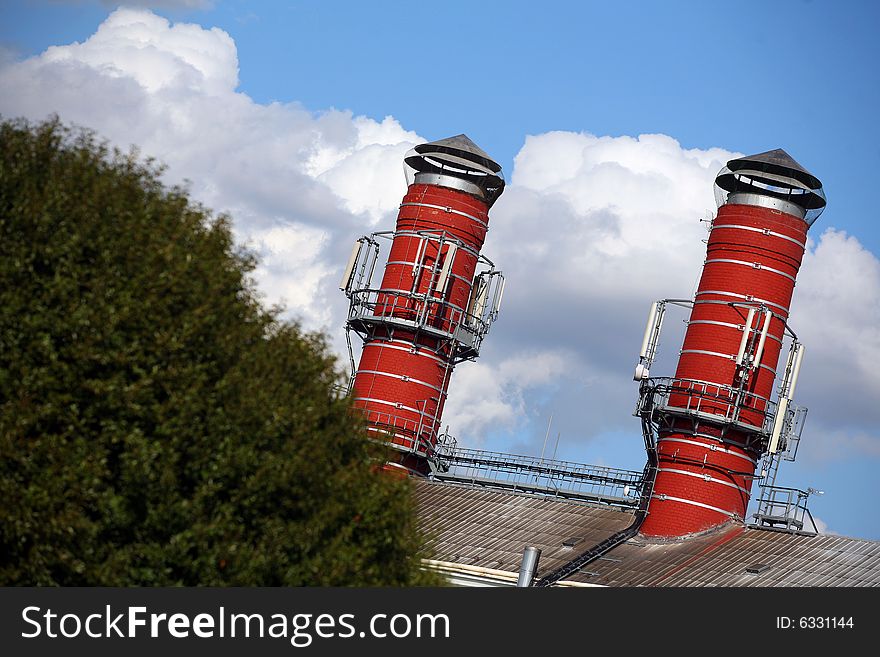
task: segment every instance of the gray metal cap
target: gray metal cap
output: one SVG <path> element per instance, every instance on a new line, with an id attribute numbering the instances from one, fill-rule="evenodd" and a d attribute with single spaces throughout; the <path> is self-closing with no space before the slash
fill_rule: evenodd
<path id="1" fill-rule="evenodd" d="M 434 174 L 433 180 L 439 180 L 436 176 L 452 178 L 467 182 L 466 186 L 453 185 L 458 189 L 465 190 L 483 198 L 491 206 L 503 191 L 505 183 L 501 171 L 501 166 L 463 133 L 455 136 L 418 145 L 408 152 L 404 159 L 405 165 L 418 174 Z"/>
<path id="2" fill-rule="evenodd" d="M 771 151 L 730 160 L 725 168 L 719 172 L 715 182 L 722 189 L 732 193 L 741 192 L 762 193 L 784 199 L 808 210 L 812 210 L 825 207 L 825 195 L 822 191 L 822 182 L 803 167 L 790 155 L 780 148 L 776 148 Z"/>
<path id="3" fill-rule="evenodd" d="M 817 189 L 822 187 L 821 182 L 796 161 L 783 149 L 775 149 L 765 152 L 729 161 L 726 165 L 733 171 L 749 168 L 782 175 L 793 178 L 802 182 L 811 189 Z"/>
<path id="4" fill-rule="evenodd" d="M 416 146 L 414 150 L 420 153 L 445 153 L 459 156 L 481 165 L 486 169 L 494 173 L 501 171 L 500 165 L 493 161 L 489 155 L 478 146 L 466 134 L 460 134 L 455 136 Z"/>
<path id="5" fill-rule="evenodd" d="M 718 174 L 715 181 L 717 186 L 730 193 L 751 193 L 774 197 L 794 204 L 806 211 L 817 210 L 821 211 L 827 204 L 820 180 L 810 173 L 783 149 L 775 149 L 769 151 L 732 160 Z"/>

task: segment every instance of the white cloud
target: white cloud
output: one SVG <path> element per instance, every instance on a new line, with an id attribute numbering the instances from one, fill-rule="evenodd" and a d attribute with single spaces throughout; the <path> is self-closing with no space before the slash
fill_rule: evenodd
<path id="1" fill-rule="evenodd" d="M 167 20 L 150 12 L 128 9 L 119 9 L 110 15 L 86 42 L 48 48 L 35 63 L 39 66 L 60 63 L 85 66 L 108 77 L 133 79 L 149 93 L 155 93 L 163 89 L 181 89 L 186 87 L 212 95 L 233 91 L 238 83 L 238 63 L 235 45 L 231 37 L 218 27 L 206 30 L 197 25 L 182 23 L 171 26 Z"/>
<path id="2" fill-rule="evenodd" d="M 880 371 L 877 366 L 880 361 L 880 261 L 855 238 L 829 227 L 818 238 L 806 255 L 799 278 L 792 313 L 792 324 L 811 352 L 815 350 L 815 361 L 821 365 L 823 379 L 827 384 L 827 376 L 836 379 L 835 387 L 844 386 L 848 393 L 880 399 Z M 817 382 L 815 376 L 810 379 L 811 385 Z"/>
<path id="3" fill-rule="evenodd" d="M 131 144 L 168 165 L 168 176 L 174 183 L 188 178 L 193 196 L 216 211 L 227 211 L 234 217 L 236 234 L 264 255 L 258 278 L 269 303 L 285 301 L 291 315 L 299 317 L 308 328 L 326 328 L 337 334 L 343 301 L 334 289 L 351 239 L 380 221 L 390 223 L 405 186 L 401 165 L 403 153 L 422 139 L 416 133 L 404 130 L 392 116 L 379 121 L 334 110 L 315 115 L 295 103 L 261 105 L 238 91 L 238 58 L 234 41 L 224 30 L 171 22 L 144 9 L 114 10 L 86 42 L 48 48 L 39 56 L 0 67 L 0 111 L 6 116 L 24 116 L 39 120 L 56 111 L 64 121 L 91 127 L 125 150 Z"/>
<path id="4" fill-rule="evenodd" d="M 334 271 L 333 266 L 322 260 L 322 253 L 326 248 L 326 236 L 318 229 L 300 224 L 274 226 L 253 231 L 249 237 L 251 246 L 259 255 L 259 265 L 254 274 L 260 290 L 272 290 L 272 303 L 279 303 L 288 308 L 309 308 L 308 317 L 321 326 L 329 326 L 333 318 L 329 305 L 314 302 L 322 295 L 321 284 Z"/>
<path id="5" fill-rule="evenodd" d="M 559 350 L 548 350 L 502 358 L 498 363 L 481 361 L 460 366 L 455 373 L 444 415 L 448 420 L 454 418 L 452 432 L 469 445 L 482 445 L 487 431 L 501 429 L 511 430 L 521 427 L 531 409 L 525 397 L 537 389 L 552 386 L 555 381 L 566 369 L 566 363 L 574 356 Z"/>
<path id="6" fill-rule="evenodd" d="M 816 527 L 817 533 L 821 535 L 840 536 L 841 534 L 836 531 L 829 529 L 828 524 L 822 519 L 814 515 L 812 516 Z M 806 526 L 805 529 L 809 529 Z"/>
<path id="7" fill-rule="evenodd" d="M 714 208 L 712 186 L 715 174 L 734 153 L 718 148 L 688 149 L 666 135 L 603 137 L 586 133 L 554 132 L 527 137 L 510 175 L 511 183 L 493 210 L 485 252 L 508 276 L 504 307 L 478 363 L 457 367 L 444 420 L 472 442 L 491 429 L 529 433 L 539 452 L 547 414 L 569 441 L 585 441 L 602 432 L 630 432 L 637 452 L 639 425 L 631 416 L 636 390 L 630 379 L 649 301 L 666 297 L 690 298 L 705 255 L 706 217 Z M 282 301 L 310 328 L 326 328 L 340 354 L 345 303 L 336 286 L 352 239 L 373 229 L 391 229 L 404 186 L 401 163 L 405 151 L 422 139 L 390 116 L 379 121 L 334 110 L 316 114 L 295 103 L 260 104 L 237 90 L 239 75 L 236 45 L 225 31 L 169 21 L 144 10 L 122 9 L 113 12 L 86 42 L 54 47 L 21 63 L 0 56 L 0 113 L 41 119 L 56 111 L 64 121 L 89 126 L 125 149 L 131 143 L 168 165 L 171 182 L 189 179 L 194 198 L 234 217 L 236 235 L 263 255 L 257 279 L 269 302 Z M 798 282 L 792 321 L 808 349 L 797 397 L 811 407 L 804 445 L 836 453 L 877 453 L 880 385 L 880 262 L 855 239 L 831 228 L 822 232 L 822 218 Z M 667 321 L 664 348 L 654 374 L 672 374 L 681 324 Z"/>
<path id="8" fill-rule="evenodd" d="M 306 165 L 306 172 L 324 183 L 338 196 L 344 200 L 345 208 L 355 214 L 366 213 L 374 225 L 386 217 L 391 222 L 391 215 L 396 209 L 405 190 L 400 144 L 416 144 L 423 140 L 414 132 L 404 131 L 394 118 L 387 115 L 381 123 L 362 117 L 355 117 L 352 122 L 356 132 L 354 141 L 343 148 L 335 144 L 325 146 L 315 151 Z"/>

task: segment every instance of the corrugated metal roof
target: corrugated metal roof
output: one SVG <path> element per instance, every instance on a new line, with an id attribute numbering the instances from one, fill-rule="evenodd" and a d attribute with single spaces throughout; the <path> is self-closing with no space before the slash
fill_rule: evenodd
<path id="1" fill-rule="evenodd" d="M 581 549 L 630 524 L 633 514 L 612 509 L 494 490 L 489 490 L 418 480 L 414 482 L 421 527 L 426 531 L 437 559 L 474 566 L 518 572 L 524 546 L 533 545 L 542 549 L 541 569 L 564 564 Z M 572 537 L 580 537 L 584 539 L 573 548 L 562 546 L 563 542 Z"/>
<path id="2" fill-rule="evenodd" d="M 710 533 L 675 542 L 659 542 L 637 536 L 589 564 L 569 580 L 609 586 L 741 586 L 764 587 L 789 586 L 880 586 L 880 542 L 830 535 L 807 536 L 750 528 L 733 522 Z M 418 480 L 414 482 L 420 525 L 430 537 L 433 559 L 512 572 L 518 572 L 524 546 L 531 545 L 542 549 L 538 576 L 559 567 L 589 547 L 630 524 L 632 512 L 562 500 Z M 583 538 L 573 547 L 562 546 L 565 540 Z M 760 565 L 768 567 L 753 575 L 746 569 Z"/>

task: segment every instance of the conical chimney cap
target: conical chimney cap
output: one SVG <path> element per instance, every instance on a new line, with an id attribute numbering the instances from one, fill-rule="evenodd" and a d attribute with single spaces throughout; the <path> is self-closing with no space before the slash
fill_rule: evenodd
<path id="1" fill-rule="evenodd" d="M 783 149 L 779 148 L 733 160 L 726 164 L 731 171 L 737 171 L 743 169 L 751 169 L 790 177 L 803 183 L 810 189 L 818 189 L 822 187 L 821 181 L 810 173 Z"/>
<path id="2" fill-rule="evenodd" d="M 490 207 L 503 191 L 505 185 L 500 165 L 478 146 L 465 133 L 450 137 L 417 145 L 405 155 L 404 161 L 408 184 L 420 178 L 422 181 L 431 180 L 433 184 L 455 188 L 483 199 Z"/>
<path id="3" fill-rule="evenodd" d="M 454 136 L 416 146 L 414 150 L 420 154 L 443 153 L 461 158 L 481 165 L 491 173 L 498 173 L 502 168 L 489 155 L 478 146 L 464 133 Z"/>
<path id="4" fill-rule="evenodd" d="M 826 200 L 821 181 L 810 173 L 783 149 L 775 149 L 768 151 L 731 160 L 716 176 L 716 200 L 720 205 L 726 202 L 726 195 L 719 195 L 718 190 L 733 194 L 749 193 L 762 197 L 771 197 L 794 205 L 801 209 L 807 222 L 811 225 L 826 206 Z"/>

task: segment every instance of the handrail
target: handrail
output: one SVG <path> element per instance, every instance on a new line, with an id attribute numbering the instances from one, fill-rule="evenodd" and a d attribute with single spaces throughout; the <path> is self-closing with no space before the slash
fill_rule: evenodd
<path id="1" fill-rule="evenodd" d="M 446 333 L 453 337 L 460 329 L 477 336 L 483 336 L 489 329 L 489 323 L 481 318 L 462 310 L 442 298 L 424 294 L 402 290 L 389 290 L 374 288 L 364 288 L 351 291 L 350 319 L 374 320 L 378 319 L 399 320 L 413 323 L 425 328 Z"/>
<path id="2" fill-rule="evenodd" d="M 420 422 L 389 412 L 379 411 L 369 408 L 355 407 L 364 417 L 371 430 L 388 435 L 387 443 L 398 448 L 402 447 L 407 451 L 428 454 L 433 453 L 438 437 L 437 427 L 432 423 Z"/>
<path id="3" fill-rule="evenodd" d="M 659 377 L 648 379 L 642 383 L 642 393 L 635 414 L 640 415 L 649 409 L 657 409 L 673 414 L 680 414 L 706 417 L 711 420 L 734 424 L 741 428 L 768 435 L 772 430 L 777 404 L 758 395 L 727 385 L 682 378 Z"/>
<path id="4" fill-rule="evenodd" d="M 809 521 L 813 531 L 806 530 L 806 533 L 817 534 L 818 529 L 807 505 L 807 501 L 812 491 L 806 491 L 794 488 L 766 485 L 761 485 L 761 496 L 758 500 L 758 511 L 752 516 L 759 522 L 756 526 L 778 529 L 782 528 L 786 531 L 804 533 L 805 522 Z"/>
<path id="5" fill-rule="evenodd" d="M 445 442 L 448 438 L 442 437 L 435 453 L 439 467 L 432 474 L 433 479 L 478 487 L 501 488 L 520 492 L 567 499 L 590 501 L 625 507 L 635 506 L 638 502 L 638 494 L 642 484 L 642 472 L 607 467 L 481 450 L 451 447 Z"/>

